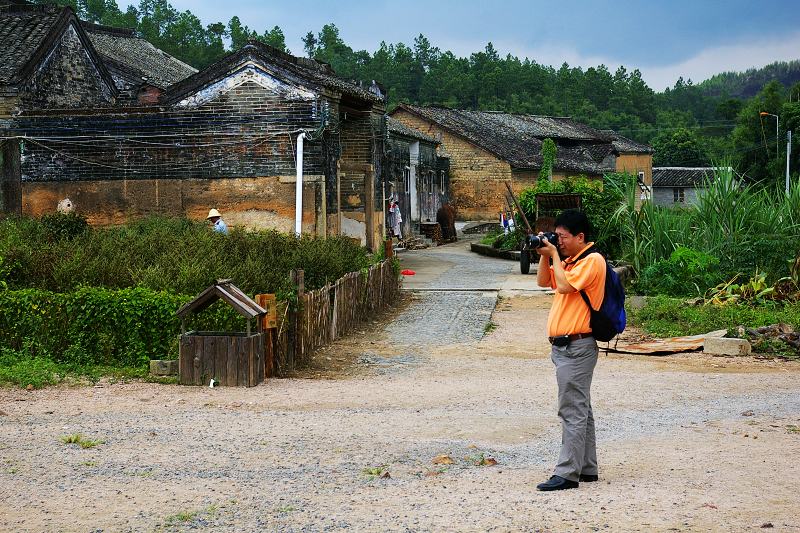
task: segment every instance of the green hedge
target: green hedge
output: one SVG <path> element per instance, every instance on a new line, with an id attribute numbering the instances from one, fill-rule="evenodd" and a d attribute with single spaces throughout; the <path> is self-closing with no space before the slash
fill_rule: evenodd
<path id="1" fill-rule="evenodd" d="M 37 289 L 12 290 L 0 291 L 0 346 L 23 351 L 31 357 L 49 358 L 56 362 L 87 366 L 96 365 L 123 367 L 140 367 L 147 364 L 150 359 L 176 358 L 178 349 L 177 337 L 180 332 L 180 322 L 174 314 L 177 309 L 193 297 L 143 288 L 115 290 L 85 287 L 69 293 L 58 293 Z M 215 330 L 243 330 L 247 323 L 230 308 L 219 302 L 192 319 L 187 325 L 190 329 Z"/>
<path id="2" fill-rule="evenodd" d="M 52 215 L 40 220 L 25 218 L 0 221 L 0 284 L 6 283 L 9 289 L 37 288 L 66 293 L 85 285 L 118 289 L 138 286 L 181 294 L 197 294 L 220 278 L 229 278 L 247 294 L 274 293 L 281 299 L 290 299 L 294 289 L 289 279 L 289 272 L 294 269 L 304 269 L 306 289 L 313 290 L 348 273 L 366 268 L 373 259 L 363 247 L 347 237 L 318 238 L 304 235 L 301 239 L 274 231 L 251 232 L 236 228 L 228 236 L 215 233 L 206 225 L 181 218 L 152 217 L 117 227 L 100 228 L 87 226 L 81 218 L 74 215 Z"/>

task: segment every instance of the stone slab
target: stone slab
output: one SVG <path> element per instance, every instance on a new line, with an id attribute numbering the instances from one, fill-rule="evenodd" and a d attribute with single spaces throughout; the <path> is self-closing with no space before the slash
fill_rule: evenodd
<path id="1" fill-rule="evenodd" d="M 734 338 L 706 338 L 704 341 L 703 353 L 711 355 L 742 356 L 750 355 L 751 351 L 751 345 L 747 340 Z"/>
<path id="2" fill-rule="evenodd" d="M 150 374 L 157 376 L 167 376 L 178 375 L 178 370 L 179 364 L 178 360 L 150 360 Z"/>

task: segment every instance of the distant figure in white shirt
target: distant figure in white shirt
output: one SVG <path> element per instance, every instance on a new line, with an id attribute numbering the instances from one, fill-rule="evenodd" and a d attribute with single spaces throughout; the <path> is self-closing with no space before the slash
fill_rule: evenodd
<path id="1" fill-rule="evenodd" d="M 229 232 L 228 228 L 226 224 L 222 219 L 220 212 L 217 209 L 211 208 L 207 217 L 207 218 L 213 225 L 213 231 L 221 233 L 227 235 Z"/>

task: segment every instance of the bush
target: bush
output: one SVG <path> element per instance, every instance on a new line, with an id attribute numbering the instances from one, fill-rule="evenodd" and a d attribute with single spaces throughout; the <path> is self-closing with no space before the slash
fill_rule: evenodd
<path id="1" fill-rule="evenodd" d="M 620 252 L 620 238 L 621 232 L 617 226 L 613 224 L 612 215 L 623 201 L 623 193 L 619 187 L 615 185 L 617 181 L 627 179 L 627 175 L 620 175 L 613 174 L 607 176 L 602 180 L 590 180 L 583 176 L 571 177 L 558 181 L 538 180 L 535 187 L 523 190 L 519 197 L 519 203 L 530 223 L 534 225 L 536 210 L 536 202 L 535 197 L 537 193 L 576 193 L 582 195 L 582 207 L 594 229 L 595 235 L 590 236 L 602 250 L 611 257 L 618 257 Z"/>
<path id="2" fill-rule="evenodd" d="M 753 328 L 779 323 L 791 324 L 795 329 L 800 329 L 800 303 L 789 303 L 782 305 L 755 307 L 731 305 L 719 306 L 689 305 L 684 300 L 661 296 L 648 298 L 644 307 L 638 310 L 628 309 L 632 324 L 657 337 L 666 337 L 701 334 L 716 330 L 723 329 L 733 332 L 740 325 Z"/>
<path id="3" fill-rule="evenodd" d="M 678 247 L 670 256 L 669 260 L 662 260 L 645 268 L 636 284 L 636 291 L 642 294 L 651 295 L 662 294 L 672 296 L 702 296 L 710 288 L 715 286 L 724 279 L 724 274 L 720 271 L 719 259 L 703 252 L 684 247 Z"/>
<path id="4" fill-rule="evenodd" d="M 81 366 L 98 365 L 121 367 L 143 367 L 152 359 L 176 358 L 178 354 L 178 337 L 181 325 L 174 312 L 193 297 L 140 288 L 117 290 L 84 287 L 70 293 L 57 293 L 36 289 L 0 292 L 0 345 L 18 351 L 22 350 L 30 358 L 52 359 L 55 363 Z M 219 302 L 204 312 L 192 317 L 186 327 L 199 330 L 243 330 L 246 326 L 245 320 L 226 305 Z"/>
<path id="5" fill-rule="evenodd" d="M 154 290 L 182 294 L 197 294 L 220 278 L 229 278 L 246 293 L 275 293 L 279 299 L 289 299 L 294 290 L 288 274 L 293 269 L 304 269 L 306 287 L 311 291 L 350 272 L 361 270 L 369 265 L 370 259 L 366 249 L 346 237 L 320 238 L 305 236 L 300 239 L 273 231 L 247 232 L 236 228 L 227 236 L 212 232 L 204 224 L 180 218 L 150 217 L 121 227 L 85 228 L 78 217 L 71 215 L 54 215 L 39 221 L 25 218 L 0 221 L 0 278 L 12 289 L 35 288 L 58 292 L 67 292 L 86 285 L 117 289 L 139 286 Z"/>

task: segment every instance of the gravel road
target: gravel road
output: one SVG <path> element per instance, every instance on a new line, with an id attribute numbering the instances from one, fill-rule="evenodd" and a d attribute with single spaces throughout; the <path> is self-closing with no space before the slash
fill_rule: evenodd
<path id="1" fill-rule="evenodd" d="M 797 457 L 800 451 L 800 364 L 747 358 L 711 358 L 696 354 L 657 358 L 602 356 L 593 388 L 602 481 L 559 493 L 537 493 L 534 485 L 549 477 L 560 439 L 555 409 L 555 381 L 542 333 L 551 296 L 540 292 L 506 295 L 500 290 L 513 274 L 513 263 L 480 257 L 478 267 L 457 243 L 412 259 L 430 289 L 460 277 L 465 287 L 499 290 L 419 292 L 389 321 L 379 322 L 324 352 L 328 356 L 353 354 L 347 371 L 328 379 L 276 379 L 250 389 L 188 387 L 135 383 L 53 388 L 37 391 L 0 388 L 0 531 L 8 531 L 496 531 L 742 531 L 770 524 L 777 530 L 800 531 Z M 79 433 L 100 443 L 87 449 L 61 443 L 59 437 Z M 484 334 L 489 319 L 497 328 Z"/>

